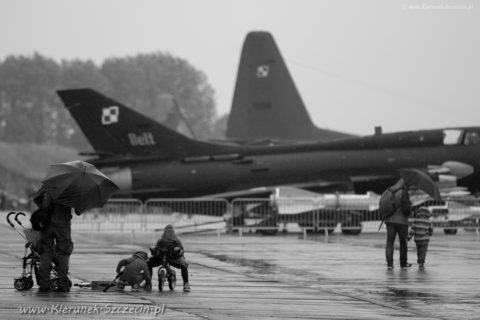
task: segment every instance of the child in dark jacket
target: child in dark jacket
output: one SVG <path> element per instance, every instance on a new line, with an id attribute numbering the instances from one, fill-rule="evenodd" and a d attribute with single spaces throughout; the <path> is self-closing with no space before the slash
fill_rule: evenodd
<path id="1" fill-rule="evenodd" d="M 119 278 L 120 283 L 132 286 L 132 290 L 137 290 L 143 286 L 147 290 L 151 290 L 151 274 L 148 267 L 147 263 L 148 257 L 147 253 L 139 251 L 135 253 L 132 257 L 126 259 L 122 259 L 118 264 L 116 270 L 117 274 L 122 272 Z M 143 281 L 145 283 L 142 285 Z"/>
<path id="2" fill-rule="evenodd" d="M 154 247 L 150 249 L 153 256 L 149 259 L 148 264 L 150 272 L 152 274 L 152 268 L 160 265 L 162 260 L 160 255 L 157 253 L 161 251 L 158 249 L 164 249 L 169 250 L 169 255 L 167 256 L 167 260 L 171 266 L 181 269 L 181 271 L 184 287 L 184 292 L 190 292 L 190 288 L 188 280 L 188 264 L 184 256 L 184 250 L 182 242 L 178 238 L 175 233 L 174 229 L 172 225 L 167 225 L 164 230 L 163 234 Z"/>
<path id="3" fill-rule="evenodd" d="M 420 207 L 416 213 L 414 217 L 413 222 L 409 234 L 409 241 L 413 236 L 415 241 L 417 250 L 417 261 L 420 269 L 424 269 L 425 260 L 430 237 L 433 233 L 433 228 L 432 224 L 429 220 L 430 215 L 430 211 L 424 207 Z"/>

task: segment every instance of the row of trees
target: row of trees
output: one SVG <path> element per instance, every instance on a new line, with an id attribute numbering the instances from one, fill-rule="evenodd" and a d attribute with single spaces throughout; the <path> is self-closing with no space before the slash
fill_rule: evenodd
<path id="1" fill-rule="evenodd" d="M 82 133 L 56 94 L 56 90 L 61 89 L 91 87 L 159 121 L 164 123 L 172 103 L 165 100 L 166 96 L 174 97 L 184 110 L 184 114 L 198 138 L 205 139 L 213 137 L 216 130 L 216 113 L 214 97 L 214 91 L 203 72 L 197 70 L 186 61 L 168 54 L 154 53 L 122 58 L 106 59 L 100 67 L 91 61 L 73 60 L 64 60 L 59 63 L 38 53 L 31 56 L 10 56 L 0 63 L 0 140 L 8 142 L 24 142 L 49 143 L 70 146 L 83 150 L 91 148 Z"/>

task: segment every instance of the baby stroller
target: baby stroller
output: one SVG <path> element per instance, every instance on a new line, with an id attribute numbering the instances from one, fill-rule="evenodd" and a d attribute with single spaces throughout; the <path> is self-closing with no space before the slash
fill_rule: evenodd
<path id="1" fill-rule="evenodd" d="M 19 216 L 25 216 L 24 212 L 10 212 L 7 216 L 7 222 L 26 242 L 25 247 L 25 251 L 22 264 L 23 270 L 20 277 L 14 279 L 14 288 L 20 291 L 27 290 L 33 287 L 34 282 L 33 279 L 33 275 L 35 275 L 37 285 L 39 285 L 39 262 L 40 256 L 38 252 L 38 247 L 40 239 L 40 232 L 34 230 L 30 228 L 25 228 L 19 219 Z M 51 277 L 50 286 L 51 290 L 55 290 L 58 288 L 57 277 L 57 272 L 53 266 L 50 277 Z M 14 219 L 17 224 L 17 226 L 9 219 L 14 215 L 15 215 Z M 23 229 L 23 235 L 18 229 L 19 226 Z"/>

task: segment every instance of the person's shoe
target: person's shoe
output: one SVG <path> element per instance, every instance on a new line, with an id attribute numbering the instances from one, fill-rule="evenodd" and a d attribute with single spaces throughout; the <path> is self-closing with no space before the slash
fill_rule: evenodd
<path id="1" fill-rule="evenodd" d="M 184 283 L 184 286 L 183 291 L 186 292 L 190 292 L 191 289 L 190 288 L 189 283 Z"/>
<path id="2" fill-rule="evenodd" d="M 61 287 L 58 288 L 52 291 L 59 292 L 70 292 L 70 288 L 59 288 Z"/>
<path id="3" fill-rule="evenodd" d="M 401 266 L 401 269 L 407 269 L 411 267 L 413 265 L 408 263 L 405 265 Z"/>
<path id="4" fill-rule="evenodd" d="M 394 268 L 394 266 L 393 265 L 389 265 L 388 267 L 387 265 L 387 270 L 393 270 Z"/>
<path id="5" fill-rule="evenodd" d="M 39 287 L 38 292 L 50 292 L 50 288 Z"/>
<path id="6" fill-rule="evenodd" d="M 420 263 L 419 265 L 419 269 L 423 269 L 421 270 L 425 269 L 425 267 L 423 263 Z"/>

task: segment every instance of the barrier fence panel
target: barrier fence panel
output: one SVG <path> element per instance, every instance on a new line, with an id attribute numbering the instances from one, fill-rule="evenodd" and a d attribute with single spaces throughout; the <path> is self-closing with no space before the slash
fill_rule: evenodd
<path id="1" fill-rule="evenodd" d="M 145 204 L 145 210 L 144 214 L 149 229 L 157 231 L 162 231 L 166 225 L 170 224 L 174 225 L 176 230 L 183 233 L 188 232 L 197 232 L 213 230 L 225 229 L 226 225 L 225 218 L 229 210 L 229 205 L 227 201 L 222 199 L 149 199 Z"/>
<path id="2" fill-rule="evenodd" d="M 334 211 L 336 221 L 339 223 L 342 233 L 355 235 L 361 233 L 366 225 L 370 231 L 378 227 L 378 221 L 382 219 L 378 216 L 378 195 L 372 194 L 359 195 L 343 194 L 335 194 L 333 195 L 325 195 L 319 199 L 319 204 L 326 210 Z"/>
<path id="3" fill-rule="evenodd" d="M 303 229 L 314 229 L 320 218 L 315 202 L 311 199 L 304 199 L 300 198 L 290 199 L 277 199 L 273 201 L 269 199 L 252 199 L 237 199 L 232 202 L 232 215 L 229 221 L 229 229 L 240 232 L 251 231 L 265 233 L 274 233 L 280 230 L 295 230 L 299 231 Z"/>
<path id="4" fill-rule="evenodd" d="M 138 230 L 142 229 L 143 221 L 143 204 L 140 200 L 134 199 L 112 199 L 107 202 L 104 207 L 87 211 L 79 216 L 72 219 L 72 228 L 75 230 L 94 230 L 98 231 L 107 230 L 118 230 L 122 231 L 127 230 Z"/>
<path id="5" fill-rule="evenodd" d="M 434 228 L 441 229 L 448 234 L 455 234 L 459 229 L 468 232 L 474 232 L 479 233 L 480 223 L 480 201 L 476 198 L 471 198 L 469 199 L 458 199 L 446 201 L 442 204 L 433 205 L 428 207 L 431 214 L 430 220 L 432 221 Z"/>
<path id="6" fill-rule="evenodd" d="M 241 234 L 247 231 L 252 231 L 263 230 L 266 232 L 278 230 L 277 209 L 273 207 L 268 199 L 236 199 L 232 201 L 231 208 L 231 216 L 228 221 L 228 229 L 234 232 L 237 231 Z"/>

